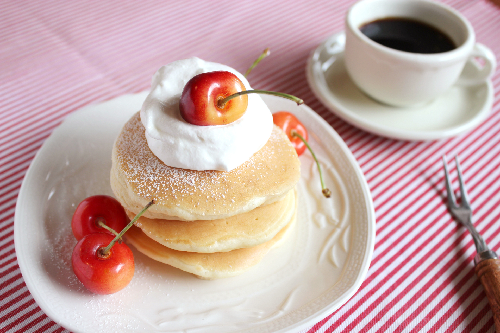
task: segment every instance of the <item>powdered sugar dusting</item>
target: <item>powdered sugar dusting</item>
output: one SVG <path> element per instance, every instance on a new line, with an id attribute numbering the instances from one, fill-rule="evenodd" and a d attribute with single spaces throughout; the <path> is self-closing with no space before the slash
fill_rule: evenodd
<path id="1" fill-rule="evenodd" d="M 299 164 L 293 147 L 283 144 L 283 133 L 275 128 L 270 136 L 268 143 L 241 166 L 228 172 L 211 170 L 199 171 L 175 168 L 166 165 L 155 156 L 148 147 L 145 135 L 145 130 L 140 120 L 140 115 L 136 114 L 125 125 L 116 143 L 116 157 L 118 164 L 126 178 L 127 183 L 138 196 L 145 198 L 154 198 L 165 207 L 183 206 L 200 207 L 200 214 L 218 214 L 220 209 L 226 211 L 232 207 L 237 208 L 245 205 L 256 196 L 260 197 L 281 194 L 294 186 L 300 175 Z M 286 179 L 290 177 L 290 173 L 294 174 L 291 181 Z M 292 159 L 293 163 L 282 163 Z M 279 147 L 281 151 L 275 151 L 275 147 Z"/>
<path id="2" fill-rule="evenodd" d="M 225 173 L 211 170 L 207 171 L 195 171 L 170 167 L 161 162 L 149 149 L 144 149 L 145 140 L 144 131 L 136 128 L 143 126 L 139 122 L 139 117 L 137 114 L 131 121 L 126 124 L 123 130 L 123 135 L 117 147 L 122 152 L 120 162 L 127 164 L 127 169 L 126 176 L 134 183 L 139 195 L 146 197 L 154 196 L 159 192 L 170 192 L 176 195 L 189 195 L 193 194 L 194 190 L 205 190 L 208 184 L 215 184 L 225 180 Z"/>

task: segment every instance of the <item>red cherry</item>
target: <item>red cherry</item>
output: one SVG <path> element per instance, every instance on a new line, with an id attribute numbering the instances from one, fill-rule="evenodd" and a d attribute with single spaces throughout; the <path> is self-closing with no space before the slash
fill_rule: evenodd
<path id="1" fill-rule="evenodd" d="M 72 256 L 72 266 L 74 273 L 87 289 L 94 293 L 103 295 L 117 292 L 127 286 L 132 279 L 134 274 L 134 261 L 133 254 L 129 247 L 123 243 L 115 243 L 106 255 L 102 253 L 102 249 L 106 247 L 115 237 L 102 233 L 94 233 L 84 237 L 78 242 L 73 251 Z"/>
<path id="2" fill-rule="evenodd" d="M 246 90 L 244 85 L 238 77 L 231 72 L 223 71 L 215 71 L 197 75 L 187 82 L 183 90 L 179 104 L 180 113 L 183 119 L 189 123 L 201 126 L 228 124 L 240 118 L 246 110 L 248 103 L 248 96 L 244 95 L 237 96 L 228 101 L 223 105 L 219 104 L 223 99 L 239 92 Z"/>
<path id="3" fill-rule="evenodd" d="M 114 235 L 111 231 L 105 229 L 98 224 L 100 220 L 108 227 L 114 230 L 118 233 L 128 224 L 129 220 L 127 215 L 124 209 L 118 201 L 112 197 L 104 195 L 95 195 L 85 199 L 78 205 L 72 218 L 72 230 L 75 237 L 78 240 L 82 239 L 86 235 L 99 232 Z"/>
<path id="4" fill-rule="evenodd" d="M 284 111 L 280 111 L 273 114 L 273 120 L 274 124 L 280 127 L 285 133 L 288 137 L 292 144 L 292 145 L 296 150 L 298 155 L 302 154 L 306 148 L 309 150 L 312 156 L 316 163 L 319 173 L 322 190 L 322 194 L 328 199 L 331 195 L 331 191 L 325 187 L 322 174 L 321 168 L 318 160 L 316 156 L 311 148 L 307 142 L 308 137 L 308 133 L 305 127 L 292 113 Z"/>
<path id="5" fill-rule="evenodd" d="M 300 139 L 301 138 L 296 135 L 291 134 L 293 129 L 299 134 L 307 141 L 309 136 L 305 127 L 294 115 L 289 112 L 284 111 L 280 111 L 273 114 L 273 120 L 274 124 L 281 128 L 285 133 L 288 137 L 293 146 L 296 150 L 299 156 L 305 151 L 306 145 L 304 141 Z"/>
<path id="6" fill-rule="evenodd" d="M 291 95 L 284 93 L 260 90 L 246 90 L 242 82 L 235 74 L 225 71 L 217 71 L 199 74 L 195 76 L 187 82 L 183 90 L 179 103 L 180 114 L 185 121 L 191 124 L 201 126 L 222 125 L 231 123 L 242 117 L 246 110 L 248 105 L 248 99 L 247 94 L 253 93 L 274 95 L 292 100 L 298 104 L 302 104 L 303 100 Z"/>
<path id="7" fill-rule="evenodd" d="M 116 292 L 124 288 L 132 279 L 134 272 L 134 261 L 132 252 L 129 247 L 120 241 L 123 235 L 139 218 L 150 206 L 154 204 L 154 200 L 151 201 L 115 236 L 104 233 L 95 233 L 89 234 L 80 239 L 73 251 L 72 256 L 72 264 L 73 270 L 78 279 L 83 283 L 86 288 L 95 293 L 102 294 L 108 294 Z"/>

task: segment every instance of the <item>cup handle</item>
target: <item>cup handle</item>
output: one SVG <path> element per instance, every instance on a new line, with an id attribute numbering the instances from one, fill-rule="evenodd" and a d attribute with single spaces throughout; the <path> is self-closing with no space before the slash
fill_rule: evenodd
<path id="1" fill-rule="evenodd" d="M 457 84 L 462 85 L 469 86 L 481 84 L 492 76 L 495 71 L 497 63 L 494 53 L 487 47 L 480 43 L 476 43 L 471 53 L 457 82 Z"/>
<path id="2" fill-rule="evenodd" d="M 331 65 L 337 60 L 339 55 L 342 54 L 345 48 L 345 34 L 342 32 L 334 35 L 329 38 L 324 42 L 323 47 L 315 51 L 312 58 L 319 72 L 326 72 Z"/>

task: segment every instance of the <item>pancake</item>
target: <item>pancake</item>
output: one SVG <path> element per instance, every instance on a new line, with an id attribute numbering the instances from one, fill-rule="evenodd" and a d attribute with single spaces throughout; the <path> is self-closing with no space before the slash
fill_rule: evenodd
<path id="1" fill-rule="evenodd" d="M 252 211 L 227 218 L 208 221 L 204 220 L 193 221 L 161 220 L 141 217 L 135 224 L 149 237 L 166 247 L 180 251 L 207 253 L 230 251 L 236 249 L 255 246 L 271 240 L 290 220 L 294 213 L 296 205 L 296 190 L 291 190 L 283 199 L 274 203 L 256 208 Z M 131 219 L 136 215 L 132 213 L 126 212 Z"/>
<path id="2" fill-rule="evenodd" d="M 224 278 L 238 275 L 248 270 L 259 263 L 271 248 L 281 245 L 292 226 L 296 218 L 296 212 L 294 212 L 291 220 L 278 234 L 269 241 L 257 246 L 235 250 L 227 252 L 205 253 L 186 252 L 174 250 L 164 246 L 150 238 L 145 234 L 136 225 L 131 227 L 124 236 L 127 242 L 134 246 L 138 251 L 155 260 L 164 263 L 193 274 L 202 279 L 213 279 Z"/>
<path id="3" fill-rule="evenodd" d="M 300 162 L 295 150 L 282 130 L 275 126 L 266 145 L 241 166 L 228 172 L 218 171 L 196 171 L 170 167 L 161 162 L 149 149 L 145 136 L 145 130 L 137 112 L 125 125 L 115 143 L 112 154 L 111 187 L 116 197 L 124 207 L 135 215 L 153 198 L 156 202 L 143 216 L 154 219 L 197 220 L 212 220 L 225 218 L 251 211 L 257 207 L 275 202 L 283 198 L 290 190 L 294 188 L 300 177 Z"/>

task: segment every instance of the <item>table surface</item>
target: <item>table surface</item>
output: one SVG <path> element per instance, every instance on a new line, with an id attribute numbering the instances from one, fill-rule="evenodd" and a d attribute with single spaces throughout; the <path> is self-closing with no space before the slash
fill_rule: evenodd
<path id="1" fill-rule="evenodd" d="M 225 64 L 244 71 L 264 48 L 269 47 L 272 53 L 251 75 L 252 86 L 270 90 L 283 91 L 299 96 L 334 128 L 349 147 L 364 173 L 372 195 L 376 216 L 376 240 L 372 261 L 365 280 L 355 295 L 340 308 L 303 332 L 326 332 L 441 331 L 494 332 L 494 326 L 491 311 L 483 288 L 474 274 L 473 260 L 475 249 L 471 236 L 450 217 L 443 202 L 445 193 L 441 157 L 459 155 L 474 210 L 474 223 L 492 249 L 500 251 L 500 74 L 498 70 L 492 79 L 495 96 L 491 112 L 486 120 L 472 131 L 453 138 L 426 142 L 412 142 L 389 139 L 367 133 L 338 118 L 319 102 L 307 84 L 305 66 L 308 55 L 327 37 L 343 29 L 343 18 L 353 0 L 323 1 L 278 1 L 260 0 L 240 2 L 230 1 L 48 1 L 3 1 L 0 15 L 0 332 L 62 332 L 66 330 L 47 317 L 37 305 L 26 286 L 18 266 L 14 244 L 14 214 L 17 196 L 26 171 L 44 141 L 66 116 L 88 104 L 101 102 L 126 94 L 142 92 L 150 87 L 151 76 L 161 66 L 172 61 L 193 56 Z M 500 3 L 486 0 L 443 0 L 469 19 L 475 29 L 477 40 L 491 48 L 500 60 Z"/>

